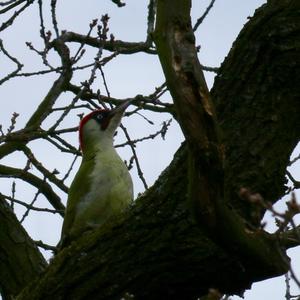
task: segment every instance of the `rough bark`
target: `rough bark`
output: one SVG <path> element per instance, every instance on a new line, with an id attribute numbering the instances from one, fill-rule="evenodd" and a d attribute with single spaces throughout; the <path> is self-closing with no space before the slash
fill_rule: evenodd
<path id="1" fill-rule="evenodd" d="M 27 285 L 40 275 L 47 265 L 45 260 L 31 239 L 21 225 L 10 208 L 2 197 L 0 197 L 0 267 L 0 289 L 3 299 L 12 299 L 11 297 L 16 295 Z"/>
<path id="2" fill-rule="evenodd" d="M 221 68 L 216 78 L 212 93 L 218 111 L 218 115 L 225 137 L 226 152 L 225 181 L 225 197 L 253 225 L 260 221 L 261 214 L 257 215 L 252 204 L 240 200 L 237 196 L 240 187 L 248 187 L 254 192 L 259 192 L 267 201 L 276 202 L 286 191 L 286 182 L 285 171 L 291 153 L 299 140 L 300 126 L 299 116 L 300 112 L 300 91 L 299 87 L 300 77 L 299 71 L 300 59 L 300 42 L 299 1 L 269 1 L 269 3 L 260 8 L 242 31 Z"/>
<path id="3" fill-rule="evenodd" d="M 266 271 L 276 273 L 284 272 L 287 267 L 287 259 L 283 259 L 283 255 L 276 242 L 263 230 L 251 230 L 245 227 L 245 221 L 233 210 L 227 206 L 224 198 L 223 147 L 214 106 L 211 100 L 198 59 L 190 18 L 191 1 L 165 1 L 158 1 L 157 14 L 157 23 L 155 33 L 155 39 L 160 59 L 166 78 L 169 89 L 175 104 L 178 119 L 186 139 L 189 152 L 188 159 L 189 163 L 188 182 L 188 199 L 192 204 L 192 210 L 201 226 L 217 244 L 221 245 L 229 251 L 236 252 L 240 256 L 254 264 L 261 265 Z M 232 240 L 227 240 L 229 235 Z"/>
<path id="4" fill-rule="evenodd" d="M 114 221 L 106 227 L 87 235 L 57 255 L 53 260 L 44 276 L 39 280 L 28 287 L 18 299 L 106 299 L 120 299 L 127 293 L 135 295 L 135 299 L 194 299 L 206 293 L 208 288 L 214 287 L 229 293 L 239 293 L 250 286 L 253 281 L 260 280 L 275 275 L 246 261 L 241 261 L 237 255 L 228 252 L 211 241 L 203 232 L 200 227 L 193 222 L 187 206 L 186 196 L 187 178 L 186 150 L 184 148 L 176 154 L 173 162 L 156 183 L 145 195 L 141 197 L 128 213 Z"/>
<path id="5" fill-rule="evenodd" d="M 256 281 L 279 275 L 285 270 L 279 266 L 272 269 L 262 267 L 255 258 L 243 253 L 244 249 L 238 246 L 231 236 L 225 236 L 221 242 L 207 234 L 207 229 L 193 222 L 187 203 L 188 180 L 187 169 L 187 147 L 183 146 L 175 156 L 171 164 L 151 189 L 141 197 L 129 211 L 97 231 L 89 233 L 57 255 L 41 279 L 32 283 L 17 299 L 119 299 L 127 293 L 135 295 L 136 299 L 194 299 L 206 293 L 209 288 L 216 288 L 225 293 L 239 293 Z M 256 224 L 252 214 L 254 210 L 238 198 L 237 192 L 240 187 L 248 187 L 262 194 L 265 198 L 274 202 L 284 193 L 285 169 L 290 154 L 299 139 L 299 78 L 300 44 L 299 1 L 270 1 L 258 11 L 241 33 L 224 63 L 217 78 L 212 94 L 217 110 L 219 120 L 224 133 L 223 143 L 226 147 L 225 170 L 225 201 L 241 214 L 248 223 Z M 271 266 L 273 253 L 269 253 Z M 224 239 L 228 239 L 228 245 L 224 244 Z"/>
<path id="6" fill-rule="evenodd" d="M 223 198 L 223 166 L 222 148 L 220 142 L 219 129 L 216 117 L 215 108 L 211 99 L 197 55 L 195 44 L 195 38 L 192 29 L 190 17 L 191 1 L 158 1 L 157 7 L 156 28 L 154 34 L 154 38 L 162 67 L 165 75 L 167 84 L 173 99 L 176 109 L 177 119 L 184 133 L 189 151 L 189 193 L 188 197 L 195 211 L 206 225 L 209 230 L 213 231 L 217 228 L 216 211 L 216 203 Z"/>

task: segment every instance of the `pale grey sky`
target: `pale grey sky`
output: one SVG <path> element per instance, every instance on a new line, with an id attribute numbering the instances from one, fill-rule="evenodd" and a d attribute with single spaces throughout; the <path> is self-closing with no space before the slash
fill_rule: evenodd
<path id="1" fill-rule="evenodd" d="M 145 39 L 147 6 L 147 0 L 126 0 L 126 7 L 118 8 L 108 0 L 89 0 L 83 1 L 77 0 L 58 1 L 57 10 L 57 16 L 59 28 L 85 34 L 88 30 L 90 21 L 106 13 L 111 17 L 109 24 L 110 30 L 117 39 L 129 41 L 141 41 Z M 247 17 L 253 15 L 253 11 L 267 1 L 257 0 L 248 1 L 232 0 L 217 0 L 212 10 L 207 18 L 196 33 L 197 43 L 201 45 L 201 50 L 199 56 L 202 64 L 214 67 L 218 67 L 223 60 L 241 29 L 247 21 Z M 111 96 L 123 98 L 134 96 L 138 94 L 151 94 L 155 88 L 165 81 L 157 57 L 141 54 L 132 56 L 120 56 L 104 68 Z M 44 96 L 55 78 L 55 73 L 38 77 L 33 77 L 20 80 L 16 79 L 11 80 L 0 87 L 0 97 L 5 104 L 0 113 L 0 123 L 5 127 L 9 126 L 11 116 L 13 112 L 21 113 L 16 128 L 21 128 Z M 16 22 L 15 24 L 1 35 L 7 49 L 13 55 L 19 58 L 25 64 L 24 71 L 34 71 L 40 69 L 44 69 L 39 60 L 25 45 L 25 41 L 32 41 L 36 47 L 42 47 L 39 35 L 39 21 L 37 4 L 33 4 Z M 174 153 L 182 141 L 182 135 L 177 124 L 173 123 L 164 141 L 156 140 L 141 144 L 137 148 L 142 168 L 149 186 L 153 183 L 157 177 L 172 159 Z M 24 225 L 34 239 L 41 239 L 50 244 L 56 244 L 60 236 L 61 217 L 31 212 L 30 217 L 25 220 Z M 262 300 L 266 299 L 279 300 L 284 300 L 285 286 L 283 277 L 254 284 L 252 289 L 245 294 L 245 300 Z M 51 170 L 58 166 L 67 171 L 68 166 L 65 157 L 41 143 L 35 143 L 33 147 L 38 158 L 42 160 Z M 156 122 L 156 126 L 152 127 L 137 117 L 124 121 L 133 137 L 142 137 L 147 132 L 154 132 L 163 120 L 169 119 L 169 115 L 155 115 L 150 118 Z M 17 181 L 17 196 L 32 199 L 36 191 Z M 193 21 L 203 13 L 210 1 L 193 1 Z M 2 161 L 15 166 L 23 166 L 25 161 L 17 153 Z M 135 169 L 132 174 L 136 194 L 143 191 L 143 186 L 138 178 Z M 7 61 L 0 61 L 0 79 L 11 66 Z M 294 265 L 300 266 L 299 247 L 290 251 L 294 259 Z M 206 73 L 208 84 L 212 87 L 214 74 Z M 120 153 L 123 158 L 129 158 L 130 154 L 127 149 L 121 149 Z M 67 94 L 62 97 L 61 103 L 72 100 L 71 94 Z M 72 143 L 77 144 L 77 133 L 69 137 Z M 41 207 L 45 207 L 47 203 L 42 197 L 38 202 Z M 50 27 L 49 13 L 46 17 L 46 26 Z M 76 121 L 68 119 L 70 126 L 75 126 Z M 5 189 L 2 184 L 2 191 L 9 193 L 10 185 Z M 84 71 L 78 81 L 87 77 Z M 17 213 L 21 216 L 24 210 L 20 208 Z M 50 1 L 44 1 L 47 8 Z M 99 82 L 102 92 L 104 86 Z M 57 58 L 53 57 L 54 64 Z M 122 136 L 117 139 L 122 141 Z"/>

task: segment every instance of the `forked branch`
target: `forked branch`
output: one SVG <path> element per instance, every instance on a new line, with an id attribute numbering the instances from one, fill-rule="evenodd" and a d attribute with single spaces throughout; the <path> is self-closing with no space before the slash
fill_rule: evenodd
<path id="1" fill-rule="evenodd" d="M 211 99 L 197 55 L 194 36 L 190 18 L 191 1 L 170 0 L 164 1 L 158 1 L 156 30 L 154 36 L 160 59 L 166 78 L 167 83 L 177 111 L 178 119 L 186 139 L 189 151 L 189 199 L 192 210 L 197 220 L 215 242 L 220 244 L 231 252 L 237 253 L 243 259 L 259 262 L 267 271 L 273 274 L 284 274 L 288 269 L 288 258 L 283 259 L 283 254 L 274 240 L 263 230 L 252 231 L 246 228 L 244 222 L 234 210 L 230 210 L 224 203 L 223 148 L 214 106 Z"/>

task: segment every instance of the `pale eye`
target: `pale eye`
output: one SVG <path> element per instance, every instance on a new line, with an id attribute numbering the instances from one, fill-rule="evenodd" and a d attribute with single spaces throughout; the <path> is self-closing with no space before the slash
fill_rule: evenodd
<path id="1" fill-rule="evenodd" d="M 99 114 L 96 116 L 97 120 L 101 121 L 103 119 L 103 115 L 101 114 Z"/>

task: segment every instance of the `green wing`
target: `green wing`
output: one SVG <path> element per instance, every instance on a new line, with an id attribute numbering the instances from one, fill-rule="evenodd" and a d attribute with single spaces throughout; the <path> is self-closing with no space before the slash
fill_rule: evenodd
<path id="1" fill-rule="evenodd" d="M 121 213 L 129 204 L 132 200 L 133 196 L 132 181 L 127 168 L 116 152 L 100 152 L 90 160 L 83 159 L 82 163 L 70 187 L 68 200 L 65 218 L 62 230 L 62 245 L 66 245 L 70 239 L 71 240 L 79 235 L 86 229 L 100 226 L 109 218 L 114 215 Z"/>
<path id="2" fill-rule="evenodd" d="M 88 160 L 83 160 L 79 169 L 69 189 L 67 205 L 62 229 L 62 240 L 64 240 L 69 234 L 76 215 L 77 207 L 82 199 L 88 192 L 90 190 L 91 182 L 89 175 L 94 166 L 94 159 Z"/>

